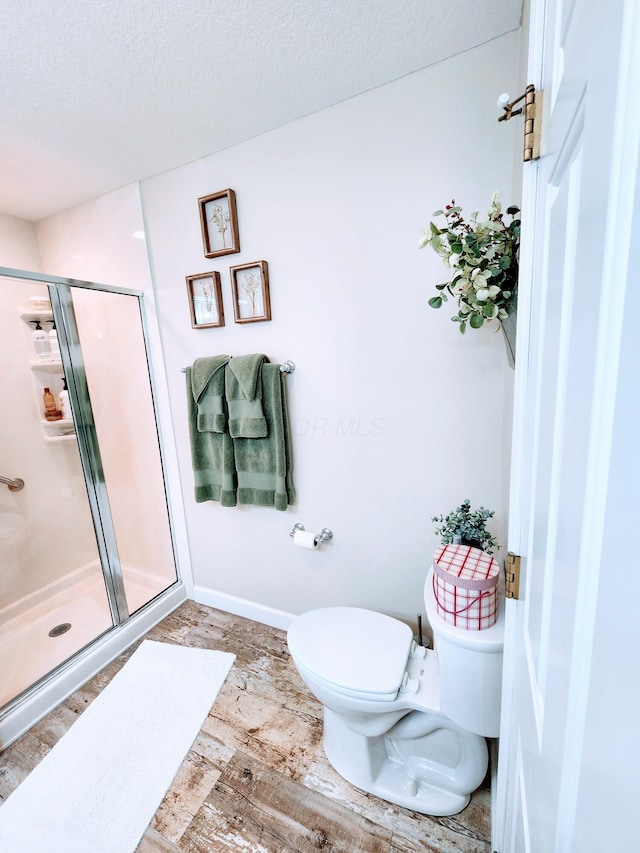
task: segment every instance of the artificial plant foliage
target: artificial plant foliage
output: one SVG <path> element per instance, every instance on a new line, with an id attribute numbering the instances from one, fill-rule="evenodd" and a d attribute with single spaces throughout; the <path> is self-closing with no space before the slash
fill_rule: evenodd
<path id="1" fill-rule="evenodd" d="M 451 297 L 457 301 L 458 311 L 451 319 L 458 324 L 460 332 L 464 334 L 468 326 L 477 330 L 490 320 L 499 323 L 515 311 L 518 274 L 518 255 L 520 235 L 519 207 L 509 206 L 504 215 L 497 191 L 493 196 L 486 220 L 478 221 L 478 211 L 473 212 L 468 220 L 463 219 L 461 207 L 456 205 L 454 200 L 442 210 L 435 211 L 433 216 L 444 216 L 445 221 L 441 228 L 431 220 L 428 228 L 421 231 L 418 247 L 430 246 L 451 270 L 450 277 L 447 281 L 436 285 L 437 295 L 428 300 L 432 308 L 439 308 Z M 505 222 L 505 215 L 511 219 Z"/>
<path id="2" fill-rule="evenodd" d="M 495 515 L 494 511 L 488 510 L 481 506 L 477 510 L 472 510 L 470 500 L 466 499 L 447 515 L 443 515 L 432 517 L 432 521 L 438 525 L 433 532 L 440 537 L 443 545 L 454 543 L 454 537 L 460 537 L 464 540 L 475 542 L 485 551 L 489 554 L 493 554 L 493 549 L 499 547 L 497 540 L 486 528 L 486 521 Z"/>

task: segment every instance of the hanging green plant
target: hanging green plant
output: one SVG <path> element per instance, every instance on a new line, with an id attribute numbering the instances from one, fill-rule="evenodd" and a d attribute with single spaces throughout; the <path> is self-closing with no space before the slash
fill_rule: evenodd
<path id="1" fill-rule="evenodd" d="M 457 302 L 458 312 L 450 319 L 459 324 L 459 331 L 464 334 L 468 326 L 474 329 L 482 327 L 486 322 L 495 321 L 500 324 L 515 312 L 518 274 L 518 255 L 520 235 L 519 207 L 511 206 L 505 210 L 511 221 L 505 221 L 497 191 L 493 196 L 486 221 L 478 221 L 478 211 L 472 213 L 468 221 L 463 218 L 461 207 L 456 205 L 454 200 L 442 210 L 435 211 L 433 216 L 445 216 L 445 223 L 442 228 L 430 221 L 428 229 L 422 229 L 418 247 L 430 246 L 452 271 L 449 280 L 436 285 L 437 295 L 429 299 L 429 306 L 438 309 L 452 296 Z"/>

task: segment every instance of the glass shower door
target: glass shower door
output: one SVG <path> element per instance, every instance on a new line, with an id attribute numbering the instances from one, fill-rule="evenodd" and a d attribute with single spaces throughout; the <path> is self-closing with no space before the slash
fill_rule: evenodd
<path id="1" fill-rule="evenodd" d="M 45 418 L 44 389 L 49 387 L 57 399 L 63 387 L 64 368 L 58 352 L 41 352 L 41 334 L 34 336 L 38 326 L 46 336 L 54 323 L 47 286 L 20 280 L 0 279 L 0 396 L 2 412 L 0 419 L 0 475 L 11 482 L 0 484 L 0 708 L 112 627 L 113 625 L 73 418 Z"/>
<path id="2" fill-rule="evenodd" d="M 117 548 L 116 574 L 121 575 L 128 613 L 132 614 L 177 581 L 168 509 L 140 303 L 138 295 L 76 287 L 69 289 L 100 455 L 102 471 Z"/>
<path id="3" fill-rule="evenodd" d="M 81 652 L 102 636 L 123 626 L 131 616 L 178 583 L 146 343 L 141 294 L 95 285 L 5 270 L 0 273 L 0 586 L 0 721 L 5 719 L 35 692 L 29 688 L 49 685 L 61 669 L 73 667 Z M 67 385 L 68 407 L 59 401 Z M 48 338 L 49 352 L 44 351 L 43 336 Z M 57 335 L 49 335 L 55 321 Z M 23 479 L 24 488 L 12 488 Z"/>

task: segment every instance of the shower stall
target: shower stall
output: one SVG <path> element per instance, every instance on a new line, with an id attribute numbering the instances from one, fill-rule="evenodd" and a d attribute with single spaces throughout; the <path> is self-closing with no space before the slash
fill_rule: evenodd
<path id="1" fill-rule="evenodd" d="M 187 595 L 178 575 L 149 356 L 142 293 L 0 267 L 0 626 L 0 750 L 177 606 Z"/>

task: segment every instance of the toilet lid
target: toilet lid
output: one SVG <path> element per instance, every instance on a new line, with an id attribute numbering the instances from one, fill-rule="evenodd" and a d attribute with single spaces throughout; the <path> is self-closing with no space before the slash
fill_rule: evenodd
<path id="1" fill-rule="evenodd" d="M 296 618 L 289 629 L 287 639 L 292 656 L 297 659 L 311 672 L 329 684 L 348 691 L 394 698 L 402 682 L 413 638 L 412 630 L 405 624 L 394 618 L 369 610 L 350 607 L 331 607 L 309 611 Z"/>

